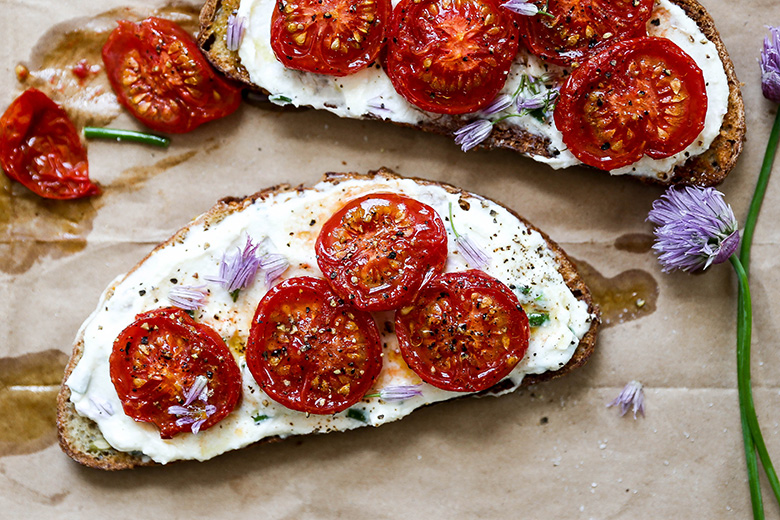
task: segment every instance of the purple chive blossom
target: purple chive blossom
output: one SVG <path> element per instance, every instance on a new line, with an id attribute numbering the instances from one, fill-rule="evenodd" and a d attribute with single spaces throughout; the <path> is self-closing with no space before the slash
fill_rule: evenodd
<path id="1" fill-rule="evenodd" d="M 763 50 L 761 54 L 759 62 L 762 75 L 761 79 L 763 95 L 772 102 L 776 103 L 780 103 L 780 27 L 769 27 L 770 35 L 765 38 Z"/>
<path id="2" fill-rule="evenodd" d="M 208 293 L 204 285 L 196 286 L 180 286 L 178 285 L 171 288 L 168 295 L 168 298 L 171 304 L 184 310 L 191 311 L 197 310 L 205 304 Z"/>
<path id="3" fill-rule="evenodd" d="M 175 405 L 168 408 L 168 413 L 177 416 L 176 426 L 191 425 L 191 430 L 193 434 L 199 433 L 200 429 L 207 419 L 216 412 L 216 406 L 207 403 L 208 396 L 207 379 L 205 376 L 198 376 L 185 394 L 185 401 L 183 405 Z"/>
<path id="4" fill-rule="evenodd" d="M 539 10 L 537 6 L 531 3 L 527 0 L 509 0 L 501 5 L 505 8 L 515 13 L 525 16 L 533 16 L 538 14 Z"/>
<path id="5" fill-rule="evenodd" d="M 226 46 L 229 51 L 236 51 L 241 44 L 246 29 L 247 19 L 244 17 L 238 17 L 235 13 L 229 14 L 226 35 Z"/>
<path id="6" fill-rule="evenodd" d="M 261 262 L 261 257 L 256 253 L 260 244 L 253 244 L 251 238 L 247 236 L 247 242 L 244 248 L 239 250 L 234 254 L 229 256 L 224 252 L 218 276 L 212 277 L 206 277 L 207 280 L 221 284 L 229 293 L 234 294 L 238 291 L 246 287 L 252 282 Z"/>
<path id="7" fill-rule="evenodd" d="M 259 268 L 265 271 L 265 280 L 266 286 L 269 286 L 285 272 L 290 264 L 285 255 L 269 253 L 261 257 Z"/>
<path id="8" fill-rule="evenodd" d="M 634 419 L 637 419 L 637 411 L 644 417 L 644 400 L 643 385 L 637 381 L 630 381 L 623 389 L 617 398 L 608 404 L 607 407 L 620 405 L 620 417 L 624 416 L 632 408 Z"/>
<path id="9" fill-rule="evenodd" d="M 413 397 L 422 395 L 421 384 L 417 384 L 415 385 L 403 385 L 391 386 L 381 389 L 379 392 L 367 395 L 365 397 L 378 397 L 384 401 L 403 401 Z"/>
<path id="10" fill-rule="evenodd" d="M 687 271 L 704 270 L 712 264 L 725 262 L 736 250 L 740 241 L 738 223 L 730 206 L 725 203 L 723 194 L 712 188 L 687 187 L 683 188 L 672 187 L 659 199 L 655 201 L 647 219 L 657 225 L 655 230 L 656 242 L 653 247 L 657 253 L 665 273 L 677 269 Z"/>
<path id="11" fill-rule="evenodd" d="M 111 416 L 114 414 L 113 407 L 110 402 L 98 397 L 90 397 L 89 400 L 94 407 L 97 411 L 99 415 Z"/>
<path id="12" fill-rule="evenodd" d="M 483 115 L 488 116 L 494 115 L 505 110 L 511 106 L 513 101 L 512 97 L 505 94 L 501 94 L 495 98 L 492 102 L 480 111 Z"/>
<path id="13" fill-rule="evenodd" d="M 393 112 L 392 110 L 386 107 L 383 101 L 381 96 L 375 96 L 367 101 L 367 107 L 369 111 L 379 116 L 384 117 L 390 116 Z"/>
<path id="14" fill-rule="evenodd" d="M 486 139 L 490 134 L 492 130 L 492 123 L 488 120 L 480 119 L 466 125 L 454 132 L 455 138 L 455 143 L 459 145 L 464 152 L 473 148 Z"/>

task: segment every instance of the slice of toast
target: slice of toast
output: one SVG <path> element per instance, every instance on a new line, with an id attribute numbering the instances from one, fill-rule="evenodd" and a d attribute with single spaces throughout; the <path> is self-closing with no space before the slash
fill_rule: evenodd
<path id="1" fill-rule="evenodd" d="M 61 390 L 58 396 L 58 409 L 57 418 L 59 439 L 62 449 L 73 459 L 86 466 L 108 470 L 117 470 L 157 464 L 142 453 L 127 453 L 113 449 L 106 443 L 96 423 L 78 413 L 72 400 L 70 388 L 65 384 L 84 353 L 87 320 L 75 339 L 72 356 L 67 366 Z M 593 302 L 589 291 L 574 264 L 557 244 L 542 232 L 505 206 L 495 203 L 504 208 L 522 224 L 531 230 L 537 231 L 547 244 L 556 269 L 574 297 L 586 306 L 590 321 L 572 356 L 562 368 L 538 374 L 527 374 L 519 385 L 524 387 L 562 376 L 585 364 L 594 350 L 599 322 L 598 310 Z M 170 245 L 183 240 L 194 226 L 203 225 L 207 227 L 216 224 L 235 212 L 239 212 L 254 204 L 261 204 L 269 197 L 281 194 L 311 190 L 316 188 L 293 188 L 285 185 L 267 189 L 242 199 L 227 198 L 220 201 L 209 211 L 194 220 L 152 251 L 147 257 L 128 273 L 113 283 L 107 290 L 98 306 L 100 310 L 111 298 L 116 288 L 156 252 Z M 355 180 L 370 182 L 405 180 L 385 169 L 366 174 L 348 173 L 327 173 L 324 180 L 334 185 Z M 480 201 L 488 200 L 469 193 L 452 186 L 419 179 L 409 179 L 422 186 L 438 186 L 463 200 Z M 513 389 L 514 385 L 508 378 L 482 393 L 496 394 Z M 258 442 L 278 441 L 278 437 L 269 437 Z"/>
<path id="2" fill-rule="evenodd" d="M 661 177 L 635 176 L 644 182 L 665 185 L 674 184 L 708 186 L 720 184 L 734 167 L 742 149 L 746 131 L 744 107 L 740 87 L 732 61 L 709 13 L 695 0 L 670 0 L 681 8 L 694 21 L 702 32 L 716 47 L 728 82 L 728 107 L 719 132 L 708 149 L 700 155 L 694 156 Z M 214 66 L 226 75 L 243 83 L 254 90 L 267 94 L 263 89 L 253 84 L 236 51 L 227 50 L 226 33 L 229 15 L 238 8 L 241 0 L 207 0 L 201 11 L 198 41 L 203 51 Z M 549 138 L 531 133 L 513 125 L 499 123 L 480 147 L 489 149 L 498 148 L 513 150 L 527 156 L 536 156 L 553 159 Z M 436 119 L 416 125 L 401 124 L 404 126 L 412 126 L 424 131 L 448 136 L 468 122 L 466 118 L 436 118 Z"/>

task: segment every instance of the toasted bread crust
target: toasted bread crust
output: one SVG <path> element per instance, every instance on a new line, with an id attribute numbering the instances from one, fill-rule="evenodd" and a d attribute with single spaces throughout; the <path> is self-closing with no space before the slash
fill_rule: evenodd
<path id="1" fill-rule="evenodd" d="M 734 167 L 742 149 L 746 131 L 744 105 L 733 63 L 711 17 L 704 7 L 695 0 L 670 0 L 683 9 L 688 16 L 695 21 L 702 32 L 716 47 L 727 77 L 729 89 L 728 108 L 719 133 L 708 150 L 676 167 L 673 172 L 662 174 L 657 178 L 634 176 L 644 183 L 666 185 L 671 184 L 709 186 L 720 184 Z M 262 89 L 252 83 L 248 73 L 241 63 L 237 51 L 229 51 L 225 45 L 228 15 L 240 5 L 240 0 L 207 0 L 200 15 L 199 45 L 213 65 L 228 76 L 247 85 L 251 89 L 265 93 Z M 509 149 L 527 156 L 553 157 L 548 139 L 507 124 L 497 124 L 490 136 L 477 148 L 486 149 Z M 457 117 L 443 116 L 418 125 L 399 124 L 432 133 L 450 136 L 470 120 Z"/>
<path id="2" fill-rule="evenodd" d="M 93 445 L 94 440 L 102 438 L 96 423 L 85 417 L 79 415 L 70 399 L 70 390 L 65 383 L 81 358 L 84 346 L 82 329 L 77 336 L 69 363 L 66 368 L 62 386 L 58 396 L 57 422 L 59 443 L 64 452 L 79 463 L 93 468 L 107 470 L 119 470 L 158 464 L 138 454 L 125 453 L 112 449 L 96 449 Z M 548 243 L 555 255 L 559 271 L 576 298 L 587 303 L 589 312 L 595 316 L 570 361 L 559 370 L 536 375 L 527 375 L 522 382 L 523 387 L 560 377 L 583 365 L 594 351 L 599 323 L 599 312 L 593 301 L 590 293 L 574 264 L 560 247 L 543 232 L 502 204 L 498 202 L 528 227 L 539 232 Z M 226 216 L 271 195 L 294 190 L 311 189 L 301 187 L 293 188 L 288 185 L 281 185 L 266 189 L 245 198 L 226 198 L 221 200 L 211 209 L 174 234 L 170 239 L 159 245 L 131 270 L 125 277 L 134 271 L 157 250 L 183 238 L 193 224 L 221 220 Z M 399 178 L 389 170 L 383 168 L 366 174 L 352 173 L 325 173 L 325 180 L 336 183 L 350 179 Z M 474 196 L 468 192 L 447 184 L 416 178 L 411 178 L 421 184 L 438 185 L 452 193 Z M 506 389 L 500 383 L 484 393 L 496 393 Z M 280 440 L 273 436 L 258 442 L 265 443 Z"/>

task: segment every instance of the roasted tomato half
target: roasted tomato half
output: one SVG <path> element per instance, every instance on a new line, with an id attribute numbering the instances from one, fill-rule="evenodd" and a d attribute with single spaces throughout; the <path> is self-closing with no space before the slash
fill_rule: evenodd
<path id="1" fill-rule="evenodd" d="M 151 17 L 137 24 L 120 20 L 116 29 L 112 32 L 102 50 L 102 55 L 108 77 L 120 103 L 131 112 L 134 117 L 153 130 L 171 133 L 183 133 L 188 132 L 206 122 L 229 115 L 237 109 L 241 101 L 240 88 L 216 73 L 202 54 L 192 36 L 172 21 Z"/>
<path id="2" fill-rule="evenodd" d="M 77 131 L 64 110 L 43 93 L 31 88 L 14 100 L 0 119 L 0 164 L 10 179 L 19 182 L 39 196 L 52 199 L 72 199 L 99 194 L 100 188 L 89 180 L 87 153 L 81 142 Z"/>
<path id="3" fill-rule="evenodd" d="M 554 113 L 555 123 L 562 133 L 564 142 L 575 156 L 585 164 L 605 170 L 615 169 L 634 163 L 646 154 L 654 159 L 668 157 L 682 151 L 696 139 L 703 129 L 707 108 L 707 98 L 703 74 L 692 58 L 671 41 L 663 38 L 643 37 L 617 43 L 591 58 L 573 71 L 563 87 Z"/>
<path id="4" fill-rule="evenodd" d="M 391 11 L 391 0 L 363 0 L 355 2 L 344 2 L 340 0 L 277 0 L 272 19 L 271 32 L 271 46 L 278 60 L 288 68 L 309 72 L 340 76 L 354 73 L 366 67 L 375 60 L 383 44 L 387 24 Z"/>
<path id="5" fill-rule="evenodd" d="M 505 84 L 507 74 L 517 52 L 519 33 L 515 14 L 501 7 L 498 0 L 401 0 L 394 8 L 389 31 L 385 69 L 396 91 L 411 103 L 424 110 L 437 113 L 456 114 L 474 112 L 491 102 Z"/>
<path id="6" fill-rule="evenodd" d="M 623 39 L 647 35 L 646 23 L 651 15 L 655 0 L 532 0 L 540 10 L 545 8 L 550 17 L 543 14 L 520 17 L 520 31 L 522 40 L 531 52 L 545 59 L 558 64 L 565 65 L 583 61 L 590 55 L 601 50 L 604 46 Z"/>
<path id="7" fill-rule="evenodd" d="M 447 256 L 447 234 L 441 219 L 433 208 L 409 197 L 387 193 L 378 193 L 363 196 L 348 203 L 338 211 L 324 224 L 315 246 L 318 264 L 334 291 L 345 300 L 364 310 L 376 311 L 396 309 L 412 300 L 427 278 L 443 270 Z"/>
<path id="8" fill-rule="evenodd" d="M 285 280 L 271 289 L 259 303 L 252 324 L 246 351 L 247 366 L 261 388 L 273 399 L 291 409 L 316 414 L 330 414 L 345 410 L 360 400 L 371 387 L 382 367 L 379 333 L 371 315 L 345 303 L 332 291 L 324 280 L 310 277 L 299 277 Z"/>
<path id="9" fill-rule="evenodd" d="M 137 421 L 153 423 L 160 429 L 161 438 L 168 439 L 181 432 L 195 433 L 212 427 L 228 415 L 237 405 L 241 392 L 241 375 L 236 362 L 221 337 L 211 328 L 195 321 L 183 310 L 171 307 L 151 311 L 138 315 L 135 321 L 122 331 L 115 341 L 110 358 L 110 376 L 127 415 Z"/>
<path id="10" fill-rule="evenodd" d="M 445 274 L 433 280 L 424 287 L 415 301 L 408 306 L 396 311 L 395 320 L 400 350 L 405 361 L 418 376 L 429 384 L 448 391 L 475 392 L 490 388 L 508 375 L 524 356 L 529 343 L 529 325 L 527 317 L 516 297 L 506 285 L 478 270 Z"/>

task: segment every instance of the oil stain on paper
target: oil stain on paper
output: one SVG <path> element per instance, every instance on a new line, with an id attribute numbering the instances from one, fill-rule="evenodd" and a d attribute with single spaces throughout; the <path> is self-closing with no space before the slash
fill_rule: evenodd
<path id="1" fill-rule="evenodd" d="M 655 311 L 659 292 L 658 284 L 651 274 L 639 269 L 630 269 L 610 278 L 604 276 L 588 263 L 581 260 L 575 260 L 578 269 L 586 284 L 590 289 L 594 301 L 601 309 L 602 327 L 610 327 L 641 318 L 651 314 Z"/>
<path id="2" fill-rule="evenodd" d="M 57 350 L 49 350 L 15 357 L 0 358 L 0 456 L 28 454 L 41 450 L 56 442 L 56 399 L 68 357 L 65 353 Z"/>

